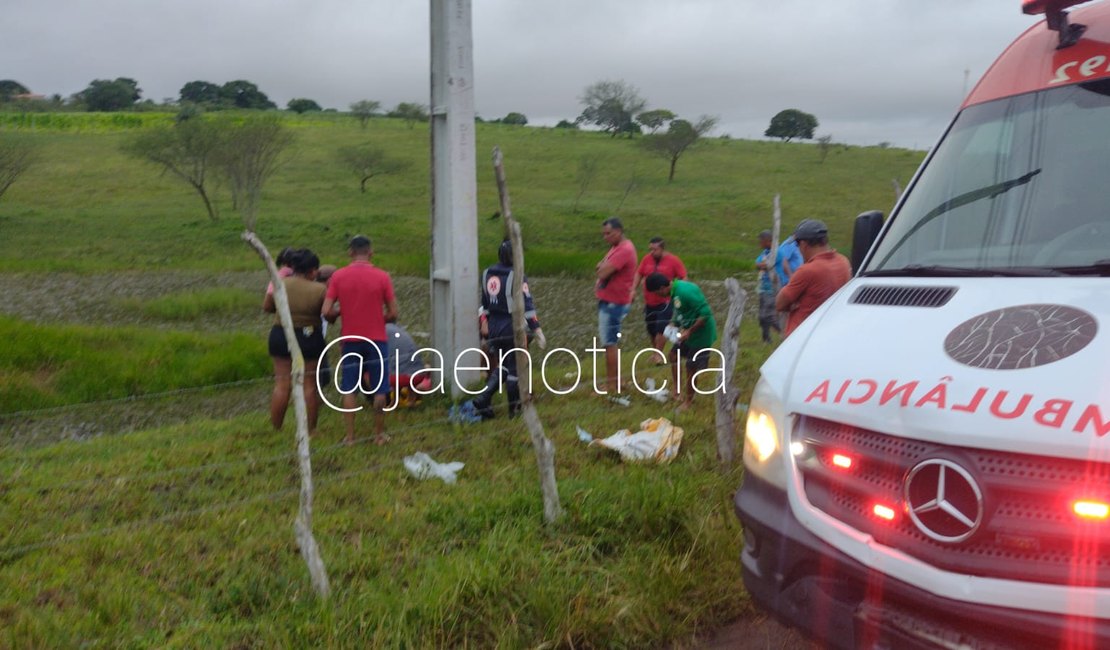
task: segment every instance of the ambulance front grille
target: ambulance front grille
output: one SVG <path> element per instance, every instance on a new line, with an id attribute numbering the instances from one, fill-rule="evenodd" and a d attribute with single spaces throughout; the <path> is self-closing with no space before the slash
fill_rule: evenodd
<path id="1" fill-rule="evenodd" d="M 892 436 L 821 419 L 801 416 L 792 439 L 804 445 L 801 454 L 795 456 L 809 504 L 851 527 L 873 536 L 879 543 L 912 556 L 941 569 L 962 574 L 1042 583 L 1110 587 L 1110 521 L 1084 521 L 1071 513 L 1071 503 L 1080 496 L 1108 498 L 1110 494 L 1110 464 L 1045 457 L 943 445 Z M 904 495 L 906 475 L 920 462 L 929 459 L 944 459 L 962 466 L 977 482 L 982 492 L 983 522 L 971 538 L 957 543 L 936 541 L 922 532 L 908 514 Z M 891 522 L 875 516 L 875 505 L 890 507 L 896 514 Z M 851 464 L 846 470 L 833 462 L 834 453 L 840 455 L 840 464 Z"/>

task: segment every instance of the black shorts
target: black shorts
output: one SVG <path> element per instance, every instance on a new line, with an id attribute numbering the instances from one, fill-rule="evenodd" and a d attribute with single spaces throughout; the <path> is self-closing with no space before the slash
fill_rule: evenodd
<path id="1" fill-rule="evenodd" d="M 296 339 L 305 360 L 317 360 L 322 354 L 326 346 L 321 326 L 317 325 L 313 327 L 301 327 L 295 328 Z M 274 325 L 270 332 L 268 344 L 270 357 L 290 358 L 290 354 L 283 329 L 280 325 Z"/>
<path id="2" fill-rule="evenodd" d="M 644 310 L 645 322 L 649 337 L 653 337 L 658 334 L 662 334 L 672 318 L 673 314 L 673 308 L 669 301 L 663 305 L 651 306 L 645 306 Z"/>
<path id="3" fill-rule="evenodd" d="M 678 350 L 681 360 L 685 362 L 686 368 L 690 371 L 696 371 L 708 368 L 709 361 L 713 354 L 707 351 L 710 348 L 698 348 L 693 346 L 686 342 L 679 343 Z"/>

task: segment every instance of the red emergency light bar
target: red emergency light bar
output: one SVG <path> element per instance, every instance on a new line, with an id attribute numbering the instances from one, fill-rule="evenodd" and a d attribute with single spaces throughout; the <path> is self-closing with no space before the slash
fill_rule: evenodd
<path id="1" fill-rule="evenodd" d="M 1059 44 L 1057 49 L 1069 47 L 1077 42 L 1087 28 L 1083 24 L 1068 24 L 1066 8 L 1089 1 L 1090 0 L 1023 0 L 1022 6 L 1024 14 L 1031 15 L 1045 14 L 1048 28 L 1059 33 Z"/>

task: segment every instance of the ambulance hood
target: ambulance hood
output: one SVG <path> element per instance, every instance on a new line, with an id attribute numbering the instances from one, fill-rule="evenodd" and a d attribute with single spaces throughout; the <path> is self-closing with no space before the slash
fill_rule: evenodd
<path id="1" fill-rule="evenodd" d="M 854 279 L 803 323 L 762 367 L 763 377 L 784 402 L 785 413 L 810 415 L 882 433 L 950 445 L 1091 460 L 1110 460 L 1110 282 L 1101 278 L 865 278 Z"/>

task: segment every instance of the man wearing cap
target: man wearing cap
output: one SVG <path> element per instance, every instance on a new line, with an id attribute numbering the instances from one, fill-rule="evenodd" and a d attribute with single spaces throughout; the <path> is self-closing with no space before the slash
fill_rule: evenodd
<path id="1" fill-rule="evenodd" d="M 650 240 L 648 253 L 641 261 L 635 276 L 634 286 L 637 291 L 645 278 L 653 273 L 659 273 L 671 280 L 679 279 L 685 280 L 687 276 L 686 270 L 680 258 L 665 250 L 665 241 L 660 237 L 655 237 Z M 648 290 L 644 285 L 644 316 L 648 335 L 654 348 L 662 352 L 666 340 L 663 333 L 673 314 L 671 303 L 669 297 L 662 297 Z"/>
<path id="2" fill-rule="evenodd" d="M 599 337 L 606 354 L 607 392 L 614 393 L 620 391 L 617 382 L 619 358 L 618 353 L 622 323 L 630 308 L 634 291 L 634 277 L 638 262 L 634 244 L 624 236 L 622 223 L 618 217 L 610 217 L 602 223 L 602 236 L 611 248 L 597 265 L 595 295 L 598 301 Z"/>
<path id="3" fill-rule="evenodd" d="M 828 228 L 823 222 L 813 219 L 807 219 L 800 222 L 793 234 L 805 263 L 794 273 L 789 282 L 779 293 L 776 299 L 776 309 L 789 313 L 783 337 L 788 336 L 825 301 L 850 280 L 852 274 L 849 259 L 828 246 Z"/>
<path id="4" fill-rule="evenodd" d="M 361 388 L 374 396 L 376 444 L 384 444 L 388 439 L 384 433 L 384 410 L 390 389 L 388 374 L 389 345 L 385 324 L 397 320 L 398 308 L 391 279 L 388 273 L 371 264 L 372 248 L 370 238 L 357 234 L 349 243 L 350 264 L 331 275 L 321 313 L 330 323 L 341 317 L 342 358 L 340 391 L 342 392 L 347 445 L 354 442 L 354 414 L 357 402 L 356 389 Z"/>

